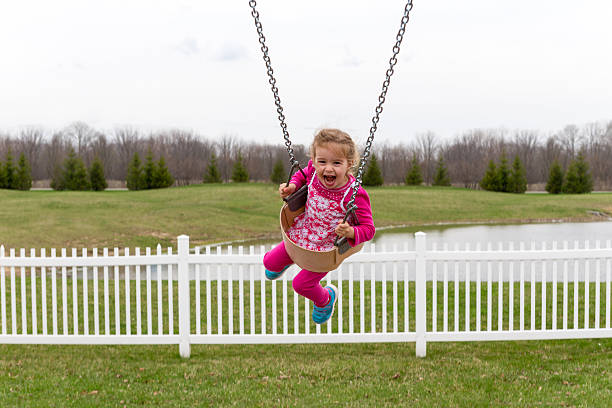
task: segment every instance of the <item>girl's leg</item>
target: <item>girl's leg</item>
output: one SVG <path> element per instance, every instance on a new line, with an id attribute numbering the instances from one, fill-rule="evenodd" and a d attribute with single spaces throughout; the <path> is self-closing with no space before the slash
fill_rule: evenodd
<path id="1" fill-rule="evenodd" d="M 280 242 L 280 243 L 264 255 L 263 263 L 265 268 L 270 271 L 275 272 L 280 272 L 284 270 L 289 265 L 293 264 L 293 261 L 286 252 L 284 242 Z"/>
<path id="2" fill-rule="evenodd" d="M 326 273 L 313 272 L 303 269 L 293 278 L 293 287 L 295 292 L 309 299 L 318 307 L 322 307 L 329 303 L 330 297 L 329 292 L 321 286 L 320 281 L 328 274 Z"/>

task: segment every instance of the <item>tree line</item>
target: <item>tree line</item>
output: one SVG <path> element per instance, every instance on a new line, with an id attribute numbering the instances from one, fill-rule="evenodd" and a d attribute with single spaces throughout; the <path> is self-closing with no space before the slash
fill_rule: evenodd
<path id="1" fill-rule="evenodd" d="M 132 127 L 122 127 L 109 131 L 101 131 L 81 122 L 76 122 L 63 129 L 51 132 L 41 128 L 27 128 L 12 133 L 0 131 L 0 160 L 5 159 L 10 150 L 12 157 L 22 157 L 30 165 L 32 180 L 53 180 L 73 150 L 76 157 L 89 169 L 97 159 L 103 168 L 106 179 L 127 181 L 130 164 L 136 154 L 144 158 L 150 155 L 158 160 L 162 157 L 175 185 L 185 185 L 206 181 L 212 162 L 217 172 L 213 178 L 222 182 L 228 182 L 236 178 L 236 169 L 238 162 L 249 181 L 270 181 L 275 171 L 278 179 L 285 179 L 289 168 L 287 156 L 283 143 L 274 144 L 243 140 L 233 135 L 225 135 L 213 140 L 192 131 L 172 130 L 145 132 Z M 394 140 L 411 140 L 393 144 L 389 142 L 375 142 L 372 152 L 376 157 L 385 184 L 403 184 L 411 170 L 418 166 L 424 184 L 434 184 L 442 160 L 448 181 L 454 185 L 470 188 L 479 188 L 491 160 L 499 160 L 503 152 L 510 158 L 518 157 L 524 168 L 524 176 L 527 184 L 544 188 L 554 163 L 558 163 L 564 173 L 580 153 L 588 164 L 594 189 L 612 189 L 612 121 L 569 126 L 555 132 L 547 133 L 529 130 L 475 129 L 459 133 L 452 139 L 444 140 L 431 131 L 413 136 L 395 137 Z M 294 145 L 295 156 L 303 164 L 307 163 L 309 146 Z"/>

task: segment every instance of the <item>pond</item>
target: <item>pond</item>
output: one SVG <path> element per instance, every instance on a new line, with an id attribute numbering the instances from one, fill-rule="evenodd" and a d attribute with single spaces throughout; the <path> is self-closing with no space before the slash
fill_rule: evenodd
<path id="1" fill-rule="evenodd" d="M 601 222 L 532 224 L 506 225 L 434 226 L 419 228 L 394 229 L 379 231 L 374 240 L 375 245 L 392 247 L 396 245 L 401 248 L 407 241 L 409 248 L 414 249 L 414 232 L 421 230 L 427 234 L 427 245 L 430 249 L 433 243 L 437 244 L 438 248 L 447 243 L 450 250 L 456 245 L 463 249 L 467 243 L 473 250 L 479 242 L 484 250 L 490 242 L 495 249 L 501 242 L 506 249 L 511 241 L 517 249 L 520 242 L 524 242 L 526 248 L 530 248 L 531 242 L 535 242 L 538 249 L 544 241 L 549 249 L 555 240 L 560 249 L 563 245 L 563 241 L 568 241 L 568 246 L 573 247 L 576 242 L 580 248 L 584 248 L 585 241 L 588 241 L 591 248 L 595 247 L 597 241 L 601 241 L 602 247 L 607 240 L 612 240 L 612 221 L 603 221 Z"/>
<path id="2" fill-rule="evenodd" d="M 550 250 L 555 241 L 558 248 L 563 248 L 565 240 L 570 248 L 584 248 L 588 246 L 595 249 L 598 240 L 602 247 L 609 246 L 608 241 L 612 240 L 612 221 L 601 222 L 528 224 L 512 225 L 454 225 L 400 228 L 378 230 L 373 242 L 377 251 L 384 250 L 391 251 L 395 248 L 414 250 L 415 244 L 414 233 L 420 230 L 427 234 L 427 246 L 430 250 L 435 244 L 438 249 L 443 249 L 444 245 L 448 245 L 448 249 L 465 249 L 467 244 L 473 251 L 479 243 L 484 251 L 490 242 L 493 250 L 498 249 L 500 244 L 505 249 L 509 249 L 510 241 L 518 251 L 520 243 L 524 243 L 526 249 L 531 248 L 532 241 L 537 249 L 542 249 L 543 245 Z M 269 249 L 279 242 L 280 241 L 234 242 L 234 254 L 237 246 L 244 245 L 248 249 L 249 245 L 256 244 L 254 250 L 258 254 Z M 495 272 L 492 277 L 493 281 L 509 279 L 509 262 L 495 262 Z M 583 281 L 585 277 L 585 267 L 583 262 L 575 268 L 572 263 L 569 273 L 569 279 L 573 280 L 576 273 L 578 280 Z M 537 279 L 541 279 L 543 270 L 552 268 L 552 262 L 534 262 L 534 272 Z M 378 264 L 367 269 L 366 279 L 373 277 L 377 280 L 382 280 L 382 266 Z M 409 279 L 414 280 L 414 268 L 407 264 L 402 264 L 399 271 L 400 275 L 405 271 Z M 456 271 L 458 280 L 465 280 L 465 264 Z M 432 280 L 433 264 L 429 263 L 426 277 Z M 226 271 L 222 274 L 236 277 L 237 268 L 233 267 L 231 271 Z M 602 267 L 599 278 L 606 279 L 606 268 Z M 300 270 L 293 265 L 289 272 L 296 273 Z M 369 242 L 364 248 L 365 252 L 372 250 Z M 549 282 L 553 277 L 549 271 L 545 279 Z M 227 253 L 227 247 L 223 246 L 222 253 Z M 356 273 L 352 279 L 359 279 Z M 518 279 L 518 275 L 514 274 L 514 279 Z M 471 280 L 476 279 L 472 273 Z"/>

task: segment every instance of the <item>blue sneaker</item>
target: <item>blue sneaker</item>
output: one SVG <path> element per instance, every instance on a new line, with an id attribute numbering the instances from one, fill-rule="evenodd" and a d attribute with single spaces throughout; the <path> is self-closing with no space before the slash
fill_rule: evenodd
<path id="1" fill-rule="evenodd" d="M 285 270 L 290 266 L 292 265 L 286 265 L 280 272 L 276 272 L 270 271 L 266 269 L 265 271 L 265 275 L 268 280 L 275 280 L 279 278 L 284 274 Z"/>
<path id="2" fill-rule="evenodd" d="M 328 291 L 330 296 L 330 300 L 326 306 L 320 307 L 313 305 L 313 309 L 312 316 L 313 321 L 318 324 L 323 324 L 329 320 L 333 314 L 335 305 L 337 298 L 337 288 L 333 284 L 329 284 L 324 288 Z"/>

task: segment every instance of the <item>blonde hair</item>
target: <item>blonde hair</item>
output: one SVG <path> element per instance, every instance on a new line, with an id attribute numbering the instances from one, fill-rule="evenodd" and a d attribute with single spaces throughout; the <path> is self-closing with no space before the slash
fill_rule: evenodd
<path id="1" fill-rule="evenodd" d="M 349 134 L 338 129 L 321 129 L 316 133 L 313 141 L 310 147 L 310 154 L 312 159 L 314 160 L 316 153 L 316 147 L 332 143 L 338 144 L 341 148 L 342 152 L 349 162 L 349 173 L 352 174 L 353 170 L 359 163 L 359 157 L 356 146 Z"/>

